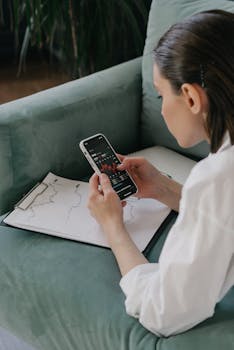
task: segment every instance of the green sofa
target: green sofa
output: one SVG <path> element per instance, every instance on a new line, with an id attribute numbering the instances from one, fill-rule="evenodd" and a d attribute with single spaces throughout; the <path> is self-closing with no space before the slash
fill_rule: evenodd
<path id="1" fill-rule="evenodd" d="M 205 156 L 210 151 L 205 143 L 185 151 L 179 147 L 167 130 L 160 114 L 160 103 L 157 99 L 152 83 L 152 49 L 161 34 L 173 23 L 184 17 L 205 9 L 220 8 L 234 12 L 234 2 L 222 0 L 157 0 L 152 2 L 145 48 L 143 57 L 134 60 L 78 80 L 0 106 L 0 204 L 1 222 L 4 216 L 24 194 L 50 171 L 58 175 L 75 179 L 88 179 L 92 171 L 78 148 L 79 140 L 98 132 L 104 133 L 111 141 L 118 152 L 125 154 L 138 151 L 151 159 L 152 154 L 157 155 L 152 161 L 163 170 L 169 172 L 179 181 L 184 181 L 195 161 Z M 126 314 L 124 304 L 124 296 L 119 286 L 120 274 L 112 252 L 108 249 L 48 236 L 7 226 L 0 222 L 0 328 L 10 336 L 15 336 L 23 341 L 22 349 L 59 350 L 163 350 L 234 349 L 234 287 L 216 307 L 214 316 L 183 334 L 166 338 L 159 338 L 147 330 L 135 319 Z M 157 261 L 168 232 L 176 219 L 176 213 L 171 212 L 155 237 L 144 253 L 150 261 Z"/>

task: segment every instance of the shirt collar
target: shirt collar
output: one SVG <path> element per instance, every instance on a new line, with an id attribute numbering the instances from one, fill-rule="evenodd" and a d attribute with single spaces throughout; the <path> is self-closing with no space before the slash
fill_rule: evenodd
<path id="1" fill-rule="evenodd" d="M 229 133 L 227 130 L 224 135 L 222 144 L 220 148 L 219 148 L 217 152 L 221 152 L 227 149 L 231 146 L 231 142 Z"/>

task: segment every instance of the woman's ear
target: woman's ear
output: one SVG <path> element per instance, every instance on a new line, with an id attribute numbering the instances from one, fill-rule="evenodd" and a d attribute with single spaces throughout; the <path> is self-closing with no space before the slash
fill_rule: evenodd
<path id="1" fill-rule="evenodd" d="M 181 87 L 182 94 L 188 107 L 193 114 L 198 114 L 202 111 L 203 111 L 204 106 L 203 105 L 203 97 L 202 95 L 204 92 L 200 86 L 196 84 L 194 84 L 184 83 Z"/>

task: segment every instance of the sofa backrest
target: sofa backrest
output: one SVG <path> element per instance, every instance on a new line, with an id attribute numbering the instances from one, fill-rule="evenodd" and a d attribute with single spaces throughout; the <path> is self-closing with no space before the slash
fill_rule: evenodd
<path id="1" fill-rule="evenodd" d="M 234 0 L 153 0 L 152 3 L 148 21 L 147 36 L 145 44 L 142 66 L 143 88 L 142 123 L 141 134 L 143 147 L 151 146 L 156 144 L 168 147 L 180 152 L 199 158 L 206 156 L 209 151 L 209 147 L 206 143 L 187 149 L 180 148 L 173 136 L 168 131 L 161 114 L 161 101 L 157 98 L 157 94 L 153 85 L 153 76 L 152 72 L 153 68 L 153 60 L 152 51 L 159 39 L 168 28 L 173 24 L 189 16 L 201 11 L 218 8 L 232 12 L 234 12 Z M 229 40 L 233 40 L 232 36 Z"/>
<path id="2" fill-rule="evenodd" d="M 118 145 L 118 151 L 124 154 L 134 151 L 138 148 L 139 134 L 139 122 L 141 110 L 141 58 L 139 58 L 74 81 L 4 104 L 0 106 L 0 215 L 11 209 L 16 202 L 50 171 L 60 176 L 77 179 L 82 179 L 93 172 L 79 148 L 79 142 L 83 139 L 99 132 L 104 133 L 110 140 L 114 147 Z M 120 116 L 124 122 L 119 122 Z"/>

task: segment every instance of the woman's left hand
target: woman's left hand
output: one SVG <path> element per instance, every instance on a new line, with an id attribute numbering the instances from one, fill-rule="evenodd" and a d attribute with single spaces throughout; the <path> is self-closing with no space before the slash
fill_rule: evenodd
<path id="1" fill-rule="evenodd" d="M 99 175 L 95 174 L 90 179 L 90 191 L 88 203 L 88 207 L 90 210 L 91 214 L 101 226 L 106 236 L 112 250 L 116 258 L 122 275 L 124 275 L 137 265 L 149 263 L 133 242 L 125 228 L 123 220 L 123 207 L 127 202 L 121 202 L 118 196 L 112 187 L 108 177 L 104 174 Z M 102 191 L 99 190 L 99 185 L 101 185 Z"/>
<path id="2" fill-rule="evenodd" d="M 119 197 L 113 189 L 110 182 L 109 178 L 106 174 L 102 174 L 99 176 L 95 173 L 90 179 L 89 183 L 90 185 L 90 190 L 88 202 L 88 207 L 92 215 L 101 226 L 105 233 L 109 233 L 113 228 L 116 230 L 124 228 L 123 217 L 123 207 L 125 203 L 120 201 Z M 101 185 L 101 192 L 99 189 L 99 185 Z"/>

